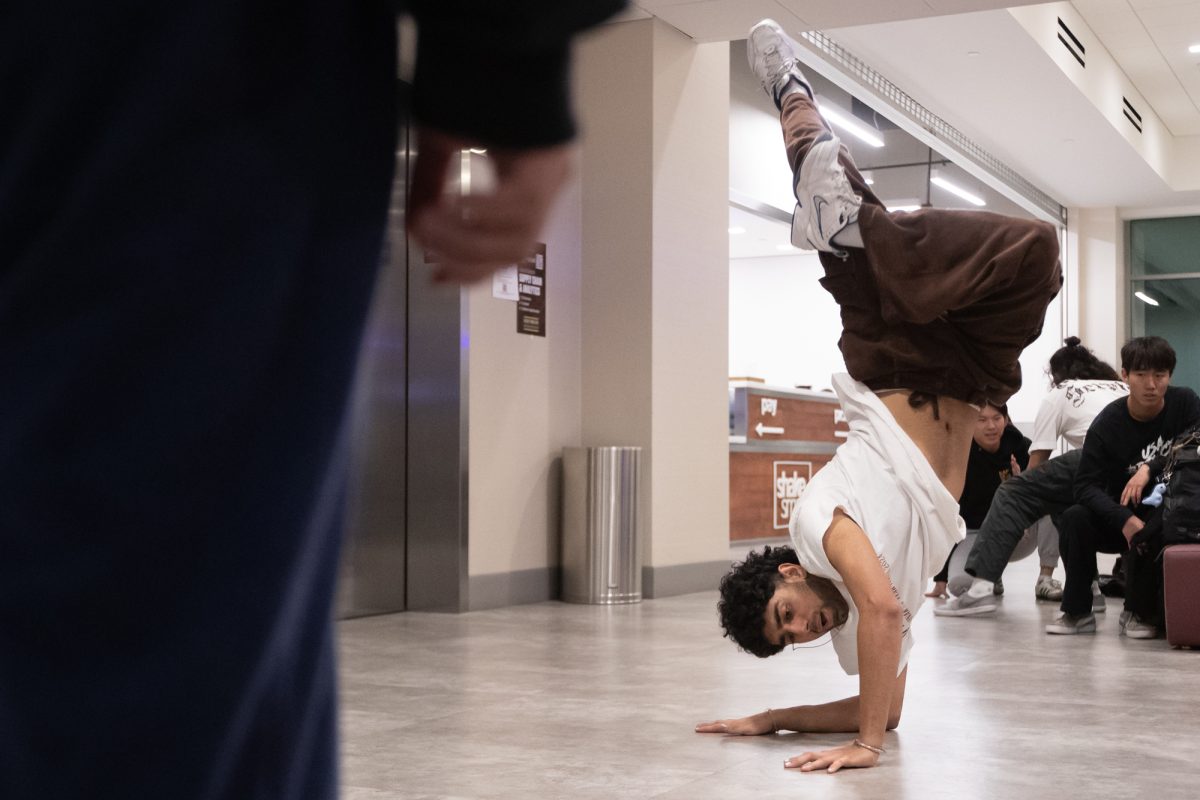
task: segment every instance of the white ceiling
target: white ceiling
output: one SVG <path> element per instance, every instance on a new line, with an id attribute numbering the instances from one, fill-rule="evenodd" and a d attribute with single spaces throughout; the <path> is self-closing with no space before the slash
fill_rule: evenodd
<path id="1" fill-rule="evenodd" d="M 1115 206 L 1135 215 L 1137 209 L 1200 206 L 1200 192 L 1174 192 L 1004 7 L 1035 4 L 1010 0 L 635 0 L 627 18 L 655 16 L 698 41 L 730 41 L 744 38 L 749 27 L 763 17 L 773 17 L 791 33 L 820 28 L 899 87 L 1064 204 L 1073 207 Z M 1173 136 L 1193 146 L 1200 133 L 1200 54 L 1188 54 L 1188 45 L 1200 43 L 1200 0 L 1075 0 L 1070 3 Z"/>
<path id="2" fill-rule="evenodd" d="M 1193 0 L 1074 0 L 1073 5 L 1170 130 L 1176 136 L 1200 135 L 1200 67 L 1200 55 L 1188 53 L 1189 45 L 1200 43 L 1200 3 Z"/>

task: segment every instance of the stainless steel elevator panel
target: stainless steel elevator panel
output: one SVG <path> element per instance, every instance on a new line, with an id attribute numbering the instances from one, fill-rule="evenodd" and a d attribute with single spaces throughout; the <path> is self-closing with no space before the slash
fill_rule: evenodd
<path id="1" fill-rule="evenodd" d="M 400 117 L 395 177 L 389 214 L 387 235 L 372 305 L 361 347 L 347 430 L 349 452 L 344 507 L 344 543 L 337 613 L 342 618 L 399 611 L 406 609 L 407 513 L 408 314 L 408 285 L 409 247 L 404 223 L 410 153 L 410 125 L 406 116 Z"/>

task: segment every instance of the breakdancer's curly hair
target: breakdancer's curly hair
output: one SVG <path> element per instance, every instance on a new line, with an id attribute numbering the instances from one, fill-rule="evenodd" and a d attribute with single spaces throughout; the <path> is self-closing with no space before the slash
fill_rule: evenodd
<path id="1" fill-rule="evenodd" d="M 732 569 L 721 579 L 718 612 L 725 636 L 731 639 L 743 650 L 761 658 L 769 657 L 781 651 L 783 646 L 768 641 L 763 632 L 765 608 L 781 579 L 778 569 L 779 565 L 787 563 L 800 564 L 793 548 L 785 546 L 774 547 L 766 546 L 761 554 L 753 550 L 742 562 L 734 564 Z"/>

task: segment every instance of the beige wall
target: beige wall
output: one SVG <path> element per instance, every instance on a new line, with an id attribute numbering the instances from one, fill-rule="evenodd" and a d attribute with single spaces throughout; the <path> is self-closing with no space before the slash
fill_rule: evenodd
<path id="1" fill-rule="evenodd" d="M 547 244 L 547 334 L 545 338 L 516 333 L 516 302 L 494 298 L 490 281 L 472 288 L 468 295 L 469 367 L 469 503 L 468 563 L 470 576 L 542 568 L 556 563 L 559 508 L 559 459 L 563 446 L 577 445 L 580 438 L 580 195 L 578 181 L 574 181 L 558 202 L 542 239 Z"/>
<path id="2" fill-rule="evenodd" d="M 582 131 L 577 181 L 559 204 L 547 231 L 547 338 L 516 334 L 514 302 L 492 298 L 490 283 L 468 292 L 469 368 L 469 571 L 473 587 L 498 584 L 474 580 L 557 565 L 561 448 L 573 445 L 641 445 L 645 450 L 646 565 L 654 568 L 728 561 L 727 331 L 728 45 L 697 45 L 661 22 L 647 20 L 606 25 L 583 42 L 577 62 L 577 91 Z"/>

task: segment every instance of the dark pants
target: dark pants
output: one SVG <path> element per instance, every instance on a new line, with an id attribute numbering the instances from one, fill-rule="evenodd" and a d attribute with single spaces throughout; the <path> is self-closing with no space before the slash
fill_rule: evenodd
<path id="1" fill-rule="evenodd" d="M 1036 468 L 1004 481 L 996 491 L 990 508 L 982 524 L 974 547 L 964 569 L 969 574 L 990 581 L 999 580 L 1025 530 L 1043 516 L 1057 516 L 1073 504 L 1073 481 L 1082 451 L 1075 450 L 1049 460 Z"/>
<path id="2" fill-rule="evenodd" d="M 1018 356 L 1040 334 L 1045 310 L 1062 285 L 1057 234 L 1051 224 L 982 212 L 930 209 L 890 214 L 868 187 L 843 147 L 839 159 L 855 192 L 863 197 L 858 219 L 865 249 L 850 248 L 845 259 L 825 252 L 819 255 L 826 274 L 821 283 L 840 305 L 843 333 L 839 343 L 849 374 L 874 390 L 903 388 L 978 404 L 1004 402 L 1021 387 Z M 789 163 L 796 174 L 808 148 L 831 133 L 805 92 L 794 92 L 783 99 L 781 121 Z"/>
<path id="3" fill-rule="evenodd" d="M 1153 624 L 1161 618 L 1161 566 L 1157 559 L 1162 548 L 1161 513 L 1154 509 L 1143 509 L 1143 513 L 1150 512 L 1144 530 L 1134 537 L 1132 551 L 1122 531 L 1109 525 L 1083 505 L 1072 505 L 1063 512 L 1059 520 L 1060 550 L 1066 574 L 1061 610 L 1076 617 L 1091 613 L 1091 584 L 1097 572 L 1096 556 L 1097 552 L 1112 553 L 1125 553 L 1125 609 Z"/>

